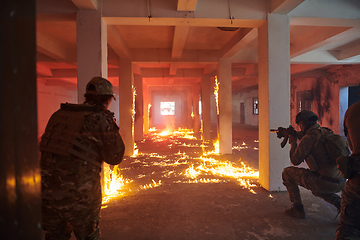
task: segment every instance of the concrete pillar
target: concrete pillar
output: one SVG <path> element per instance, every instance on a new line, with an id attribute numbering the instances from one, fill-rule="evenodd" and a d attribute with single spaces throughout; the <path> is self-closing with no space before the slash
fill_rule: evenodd
<path id="1" fill-rule="evenodd" d="M 141 75 L 137 74 L 134 74 L 134 84 L 136 91 L 135 104 L 135 108 L 134 137 L 135 142 L 138 141 L 142 141 L 143 139 L 143 132 L 144 114 L 143 107 L 144 109 L 143 100 L 143 83 Z"/>
<path id="2" fill-rule="evenodd" d="M 133 88 L 132 90 L 133 82 L 133 74 L 132 63 L 130 59 L 126 59 L 120 58 L 119 61 L 119 99 L 120 105 L 119 103 L 120 126 L 120 133 L 123 139 L 125 146 L 125 156 L 129 156 L 133 155 L 134 149 L 133 121 L 133 115 L 132 111 L 133 105 Z"/>
<path id="3" fill-rule="evenodd" d="M 187 118 L 186 127 L 188 129 L 192 129 L 193 125 L 193 120 L 191 115 L 192 113 L 192 89 L 191 87 L 187 87 L 186 90 L 186 99 L 187 105 L 186 110 L 187 108 L 186 113 Z"/>
<path id="4" fill-rule="evenodd" d="M 2 18 L 1 22 L 2 36 L 0 40 L 0 77 L 1 81 L 0 96 L 0 143 L 0 224 L 2 228 L 0 235 L 2 239 L 31 239 L 38 240 L 42 239 L 41 220 L 41 181 L 37 132 L 38 123 L 37 118 L 36 73 L 36 6 L 35 0 L 21 1 L 2 0 L 0 11 Z"/>
<path id="5" fill-rule="evenodd" d="M 77 75 L 78 87 L 78 102 L 81 103 L 84 101 L 85 88 L 90 79 L 96 76 L 100 76 L 106 78 L 108 77 L 107 64 L 107 25 L 101 17 L 101 12 L 94 10 L 77 10 L 77 26 L 76 24 L 77 31 Z"/>
<path id="6" fill-rule="evenodd" d="M 148 98 L 148 104 L 152 104 L 151 105 L 149 112 L 149 128 L 150 128 L 154 127 L 153 123 L 154 115 L 154 110 L 155 108 L 154 103 L 152 97 L 152 87 L 148 87 L 150 86 L 146 87 L 148 88 L 148 95 L 147 100 Z"/>
<path id="7" fill-rule="evenodd" d="M 199 84 L 197 83 L 192 85 L 193 101 L 193 112 L 194 116 L 193 123 L 193 128 L 194 134 L 199 134 L 200 127 L 199 118 Z"/>
<path id="8" fill-rule="evenodd" d="M 206 142 L 211 140 L 211 126 L 210 105 L 210 95 L 212 90 L 210 87 L 210 75 L 204 75 L 202 76 L 201 97 L 201 104 L 202 116 L 201 114 L 202 122 L 202 130 L 203 138 Z"/>
<path id="9" fill-rule="evenodd" d="M 220 137 L 219 141 L 220 153 L 223 154 L 232 154 L 232 85 L 231 76 L 232 78 L 231 71 L 231 59 L 225 58 L 221 58 L 219 61 L 218 71 L 219 89 L 219 137 Z"/>
<path id="10" fill-rule="evenodd" d="M 144 120 L 144 124 L 143 128 L 144 134 L 147 134 L 149 131 L 150 124 L 149 119 L 149 109 L 148 104 L 150 103 L 149 98 L 148 90 L 149 92 L 148 86 L 147 84 L 143 84 L 143 108 Z"/>
<path id="11" fill-rule="evenodd" d="M 288 127 L 290 123 L 290 43 L 289 20 L 286 15 L 268 14 L 268 21 L 259 28 L 259 43 L 259 102 L 259 180 L 261 185 L 268 190 L 273 191 L 286 190 L 282 183 L 282 172 L 283 168 L 289 166 L 289 146 L 281 149 L 279 140 L 275 134 L 268 132 L 272 128 L 276 128 L 280 126 Z"/>

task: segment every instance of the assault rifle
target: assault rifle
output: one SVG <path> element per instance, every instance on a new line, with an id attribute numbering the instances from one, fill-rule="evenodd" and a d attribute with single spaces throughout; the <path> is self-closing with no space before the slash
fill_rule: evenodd
<path id="1" fill-rule="evenodd" d="M 270 129 L 270 132 L 275 133 L 277 133 L 277 136 L 280 140 L 280 138 L 284 138 L 281 143 L 281 148 L 284 148 L 287 142 L 290 135 L 295 135 L 296 137 L 296 132 L 294 128 L 293 128 L 290 124 L 288 128 L 278 127 L 278 129 Z"/>

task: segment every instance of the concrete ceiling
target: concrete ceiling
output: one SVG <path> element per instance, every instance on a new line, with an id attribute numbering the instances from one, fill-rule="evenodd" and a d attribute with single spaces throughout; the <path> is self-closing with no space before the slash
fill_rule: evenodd
<path id="1" fill-rule="evenodd" d="M 258 58 L 257 29 L 266 21 L 267 9 L 274 14 L 287 14 L 290 21 L 290 51 L 292 76 L 304 76 L 311 77 L 313 70 L 322 69 L 325 77 L 326 69 L 341 65 L 360 64 L 360 1 L 356 0 L 223 0 L 77 0 L 37 0 L 37 20 L 36 24 L 37 50 L 37 68 L 38 80 L 50 85 L 75 86 L 77 74 L 76 67 L 76 13 L 79 9 L 101 11 L 103 18 L 107 24 L 108 44 L 108 78 L 114 85 L 118 85 L 117 79 L 118 57 L 124 57 L 132 59 L 134 72 L 142 75 L 145 82 L 150 85 L 180 83 L 189 84 L 200 81 L 202 74 L 213 74 L 217 67 L 218 59 L 222 57 L 232 58 L 232 69 L 234 88 L 249 87 L 257 84 L 257 62 Z M 217 27 L 238 27 L 237 31 L 222 31 Z"/>

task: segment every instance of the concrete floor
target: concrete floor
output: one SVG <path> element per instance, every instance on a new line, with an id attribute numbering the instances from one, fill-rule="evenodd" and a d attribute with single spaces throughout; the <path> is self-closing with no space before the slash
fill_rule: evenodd
<path id="1" fill-rule="evenodd" d="M 259 186 L 257 179 L 252 178 L 250 182 L 255 186 L 249 188 L 240 186 L 237 179 L 225 176 L 213 175 L 208 172 L 204 172 L 194 180 L 182 174 L 191 164 L 196 168 L 202 162 L 197 158 L 202 154 L 201 141 L 171 137 L 167 137 L 160 140 L 148 135 L 145 141 L 138 143 L 139 152 L 144 154 L 132 158 L 128 157 L 120 164 L 122 177 L 132 180 L 122 192 L 122 196 L 110 200 L 101 211 L 101 218 L 100 223 L 102 238 L 106 240 L 129 239 L 198 239 L 239 239 L 243 240 L 288 239 L 333 239 L 338 222 L 337 212 L 335 208 L 321 199 L 317 198 L 305 189 L 301 189 L 303 201 L 308 218 L 304 220 L 296 219 L 286 216 L 283 211 L 291 205 L 286 192 L 269 192 Z M 257 129 L 249 126 L 234 126 L 233 137 L 233 154 L 225 156 L 210 155 L 215 159 L 221 161 L 227 160 L 232 163 L 234 167 L 241 167 L 241 160 L 254 169 L 258 169 Z M 201 178 L 206 179 L 217 179 L 218 183 L 189 183 Z M 154 187 L 147 189 L 142 189 L 145 185 Z"/>

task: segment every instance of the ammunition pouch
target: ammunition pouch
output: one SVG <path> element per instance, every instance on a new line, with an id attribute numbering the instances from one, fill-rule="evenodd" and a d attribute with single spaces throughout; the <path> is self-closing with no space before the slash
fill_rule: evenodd
<path id="1" fill-rule="evenodd" d="M 101 168 L 101 161 L 97 146 L 94 141 L 86 138 L 79 133 L 84 123 L 85 116 L 98 110 L 98 108 L 90 105 L 66 104 L 62 104 L 60 109 L 52 115 L 49 121 L 40 143 L 40 151 L 44 152 L 48 152 L 68 157 L 73 156 L 79 158 L 95 165 Z"/>

